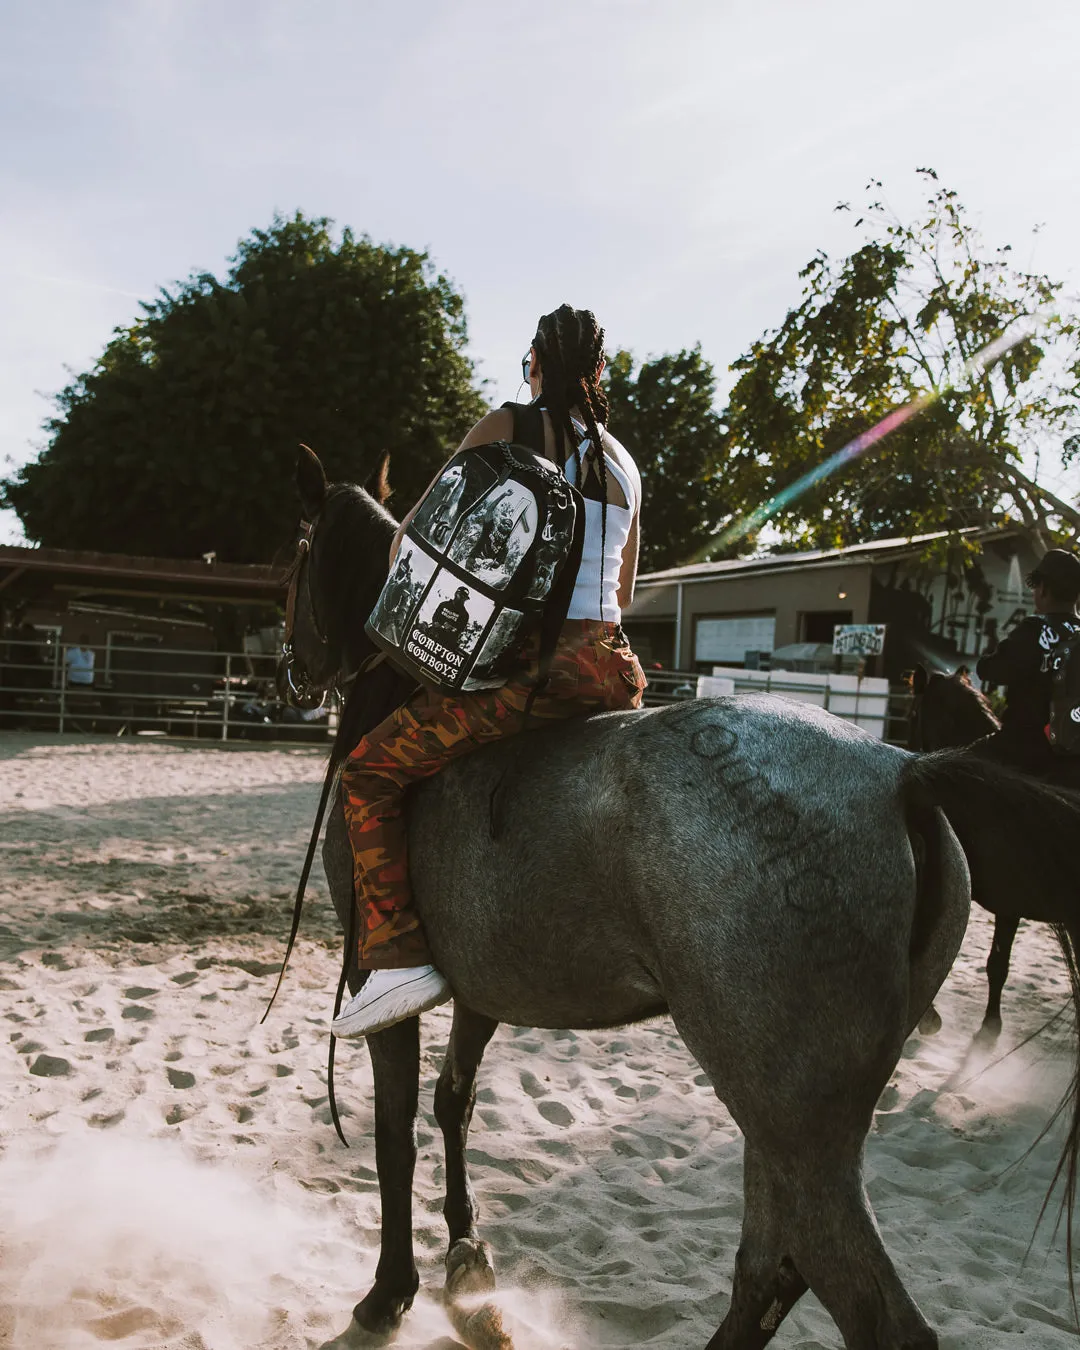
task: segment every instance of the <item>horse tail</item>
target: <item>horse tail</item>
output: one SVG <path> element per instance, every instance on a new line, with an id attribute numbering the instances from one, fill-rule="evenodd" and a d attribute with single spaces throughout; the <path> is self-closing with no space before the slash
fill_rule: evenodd
<path id="1" fill-rule="evenodd" d="M 1074 1068 L 1070 1084 L 1043 1135 L 1066 1113 L 1068 1122 L 1065 1144 L 1040 1214 L 1042 1220 L 1059 1179 L 1064 1181 L 1062 1207 L 1066 1222 L 1066 1247 L 1070 1295 L 1076 1316 L 1077 1300 L 1073 1268 L 1073 1215 L 1080 1169 L 1080 873 L 1077 843 L 1080 839 L 1080 794 L 1044 782 L 962 750 L 947 750 L 911 758 L 902 772 L 910 800 L 919 805 L 941 807 L 960 842 L 970 867 L 972 900 L 990 912 L 1046 922 L 1052 927 L 1068 973 L 1076 1032 Z"/>
<path id="2" fill-rule="evenodd" d="M 1080 924 L 1080 794 L 1030 777 L 1011 768 L 963 750 L 946 750 L 909 758 L 902 773 L 909 799 L 924 805 L 941 807 L 960 841 L 971 872 L 972 899 L 990 912 L 1057 924 Z"/>

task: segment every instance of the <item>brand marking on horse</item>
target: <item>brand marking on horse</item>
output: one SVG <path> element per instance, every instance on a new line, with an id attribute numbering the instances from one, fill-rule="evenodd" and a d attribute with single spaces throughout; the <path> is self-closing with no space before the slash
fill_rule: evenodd
<path id="1" fill-rule="evenodd" d="M 776 883 L 782 888 L 786 904 L 803 913 L 823 912 L 826 905 L 838 897 L 834 874 L 819 867 L 811 879 L 801 865 L 807 856 L 827 857 L 831 830 L 808 821 L 804 813 L 775 790 L 760 769 L 741 754 L 738 735 L 732 728 L 712 721 L 691 731 L 689 751 L 719 771 L 725 791 L 739 807 L 742 820 L 753 821 L 755 834 L 763 849 L 756 859 L 759 872 L 777 871 Z M 703 710 L 690 709 L 689 717 L 711 715 Z"/>

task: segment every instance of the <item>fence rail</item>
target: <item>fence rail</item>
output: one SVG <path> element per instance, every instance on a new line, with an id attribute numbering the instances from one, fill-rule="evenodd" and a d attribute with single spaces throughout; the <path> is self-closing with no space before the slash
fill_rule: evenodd
<path id="1" fill-rule="evenodd" d="M 55 643 L 11 638 L 0 644 L 0 729 L 26 729 L 62 732 L 96 732 L 123 735 L 161 735 L 236 740 L 325 741 L 336 724 L 335 710 L 329 705 L 314 713 L 302 713 L 287 706 L 276 694 L 277 655 L 168 648 L 145 644 L 96 648 L 92 682 L 81 682 L 78 666 L 70 668 Z"/>
<path id="2" fill-rule="evenodd" d="M 647 706 L 659 706 L 698 697 L 702 676 L 697 672 L 650 670 L 647 674 L 649 682 L 644 701 Z M 912 697 L 907 687 L 893 685 L 889 690 L 883 718 L 879 715 L 875 720 L 884 722 L 883 739 L 892 744 L 906 747 L 908 742 L 908 726 Z M 811 696 L 815 703 L 823 692 L 819 684 L 799 681 L 797 674 L 783 672 L 783 685 L 771 688 L 771 692 L 794 698 Z M 825 689 L 823 706 L 850 721 L 864 720 L 856 699 L 853 711 L 849 711 L 850 696 L 840 695 L 831 701 L 836 706 L 830 706 L 829 691 Z M 756 685 L 740 681 L 738 670 L 725 670 L 721 674 L 734 677 L 735 692 L 746 692 Z"/>
<path id="3" fill-rule="evenodd" d="M 0 647 L 0 730 L 22 728 L 43 731 L 182 736 L 231 741 L 241 739 L 323 742 L 336 729 L 337 711 L 331 705 L 312 715 L 295 711 L 276 696 L 276 654 L 215 652 L 141 645 L 108 647 L 103 670 L 95 668 L 93 685 L 73 683 L 62 653 L 51 643 L 8 638 Z M 655 706 L 698 697 L 700 676 L 695 672 L 650 670 L 645 705 Z M 894 744 L 906 745 L 910 693 L 895 687 L 889 693 L 883 738 Z M 773 691 L 797 697 L 814 689 L 787 675 L 785 689 Z"/>

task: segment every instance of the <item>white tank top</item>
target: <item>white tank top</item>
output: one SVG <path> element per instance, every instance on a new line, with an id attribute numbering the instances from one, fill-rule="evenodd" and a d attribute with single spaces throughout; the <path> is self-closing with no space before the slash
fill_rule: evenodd
<path id="1" fill-rule="evenodd" d="M 590 619 L 618 623 L 621 617 L 618 592 L 623 556 L 634 517 L 640 508 L 641 492 L 640 475 L 630 453 L 602 427 L 605 468 L 618 484 L 628 505 L 624 507 L 608 502 L 606 513 L 606 536 L 602 549 L 602 503 L 585 497 L 586 524 L 582 557 L 567 616 L 571 619 Z M 563 472 L 568 480 L 577 486 L 578 472 L 577 456 L 570 455 Z M 589 445 L 584 426 L 575 421 L 575 426 L 583 438 L 578 447 L 578 454 L 584 454 Z"/>

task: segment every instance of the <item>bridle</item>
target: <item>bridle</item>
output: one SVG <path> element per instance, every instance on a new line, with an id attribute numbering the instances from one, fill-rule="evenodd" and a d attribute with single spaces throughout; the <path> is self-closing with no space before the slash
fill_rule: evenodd
<path id="1" fill-rule="evenodd" d="M 327 696 L 327 690 L 315 684 L 293 648 L 293 632 L 297 593 L 302 573 L 308 610 L 316 638 L 325 651 L 329 652 L 330 644 L 320 625 L 311 593 L 309 564 L 316 522 L 301 521 L 296 555 L 289 571 L 289 586 L 286 601 L 285 625 L 282 648 L 285 675 L 289 691 L 296 705 L 305 709 L 322 708 Z"/>

